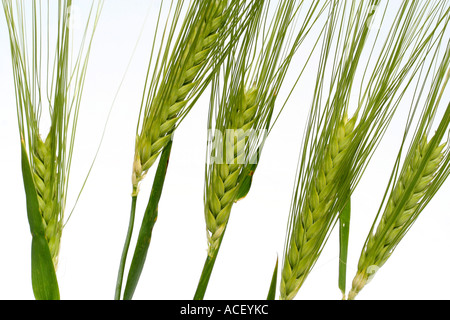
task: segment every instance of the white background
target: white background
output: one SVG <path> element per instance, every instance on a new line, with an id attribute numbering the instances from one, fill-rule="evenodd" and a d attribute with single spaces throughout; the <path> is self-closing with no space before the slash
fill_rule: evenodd
<path id="1" fill-rule="evenodd" d="M 157 2 L 138 0 L 106 0 L 93 45 L 80 114 L 69 189 L 67 212 L 72 208 L 98 145 L 109 110 L 113 107 L 100 153 L 74 213 L 63 231 L 58 276 L 62 299 L 113 299 L 118 267 L 128 223 L 131 200 L 131 172 L 137 119 L 157 13 Z M 284 240 L 302 135 L 315 79 L 313 65 L 300 82 L 268 139 L 249 196 L 233 207 L 227 231 L 204 299 L 265 299 L 277 255 L 282 259 Z M 164 189 L 159 208 L 159 213 L 145 267 L 135 294 L 134 299 L 192 299 L 206 256 L 207 243 L 203 213 L 203 194 L 208 96 L 207 90 L 195 107 L 177 130 Z M 34 299 L 31 287 L 30 266 L 31 238 L 28 225 L 20 164 L 20 149 L 7 28 L 2 13 L 0 17 L 0 187 L 0 299 Z M 357 299 L 450 299 L 450 260 L 448 246 L 450 242 L 449 184 L 448 180 L 428 206 L 387 263 L 360 294 Z M 348 289 L 355 273 L 360 251 L 379 206 L 396 156 L 410 100 L 405 100 L 363 177 L 353 197 L 348 270 Z M 338 233 L 336 228 L 314 269 L 295 299 L 341 299 L 337 285 L 338 267 Z M 135 231 L 137 235 L 152 183 L 154 168 L 143 182 L 137 208 Z M 286 80 L 286 91 L 292 85 L 307 51 L 300 51 Z M 144 31 L 133 58 L 132 53 L 142 26 Z M 132 56 L 131 64 L 123 84 L 119 86 Z M 154 6 L 145 26 L 144 22 L 149 6 Z M 128 261 L 131 260 L 135 238 L 133 236 Z M 78 4 L 82 16 L 86 1 Z M 449 101 L 448 89 L 442 101 Z"/>

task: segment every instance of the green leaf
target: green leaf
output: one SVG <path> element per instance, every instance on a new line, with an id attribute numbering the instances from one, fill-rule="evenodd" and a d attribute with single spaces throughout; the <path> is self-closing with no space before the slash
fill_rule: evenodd
<path id="1" fill-rule="evenodd" d="M 257 165 L 258 164 L 253 164 L 249 166 L 248 171 L 240 184 L 239 188 L 237 193 L 235 202 L 237 202 L 245 198 L 249 192 L 252 184 L 253 179 L 253 175 L 256 169 Z"/>
<path id="2" fill-rule="evenodd" d="M 151 241 L 152 231 L 157 219 L 158 213 L 158 206 L 161 196 L 171 153 L 172 141 L 170 141 L 163 150 L 161 156 L 155 176 L 152 189 L 147 207 L 145 211 L 133 257 L 130 268 L 124 293 L 124 300 L 131 300 L 140 278 L 145 262 L 150 243 Z"/>
<path id="3" fill-rule="evenodd" d="M 275 300 L 276 290 L 277 279 L 278 267 L 278 258 L 277 256 L 275 267 L 274 269 L 272 278 L 268 293 L 267 300 Z"/>
<path id="4" fill-rule="evenodd" d="M 349 233 L 350 225 L 351 205 L 350 196 L 344 208 L 339 217 L 340 228 L 339 231 L 339 242 L 340 246 L 339 257 L 339 275 L 338 284 L 344 298 L 345 297 L 346 287 L 346 275 L 347 263 L 348 251 Z"/>
<path id="5" fill-rule="evenodd" d="M 37 300 L 59 300 L 60 296 L 59 291 L 56 274 L 47 241 L 44 234 L 44 228 L 41 215 L 39 211 L 39 206 L 35 187 L 24 141 L 22 140 L 21 144 L 22 166 L 22 170 L 26 199 L 27 212 L 30 229 L 32 236 L 31 264 L 32 284 L 34 295 Z"/>
<path id="6" fill-rule="evenodd" d="M 32 284 L 34 295 L 37 300 L 59 300 L 60 296 L 56 274 L 47 241 L 43 236 L 33 236 L 32 241 L 31 267 L 32 273 Z"/>
<path id="7" fill-rule="evenodd" d="M 45 233 L 41 215 L 39 211 L 39 205 L 37 197 L 37 194 L 32 174 L 32 170 L 29 162 L 24 140 L 21 141 L 22 172 L 26 198 L 27 214 L 31 232 L 33 236 L 35 235 L 44 236 L 44 232 Z"/>

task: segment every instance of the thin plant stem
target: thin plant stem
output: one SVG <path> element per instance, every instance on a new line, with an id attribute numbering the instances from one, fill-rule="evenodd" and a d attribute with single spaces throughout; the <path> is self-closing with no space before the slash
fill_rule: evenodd
<path id="1" fill-rule="evenodd" d="M 349 236 L 350 227 L 351 207 L 351 202 L 350 197 L 339 217 L 340 226 L 339 231 L 339 268 L 338 285 L 343 295 L 343 299 L 345 299 L 346 286 L 347 260 L 348 256 Z"/>
<path id="2" fill-rule="evenodd" d="M 116 285 L 115 296 L 115 300 L 120 300 L 121 291 L 123 279 L 124 270 L 128 251 L 131 239 L 134 224 L 136 207 L 137 199 L 137 195 L 133 196 L 132 197 L 131 209 L 128 229 L 124 245 L 120 262 L 117 280 Z"/>
<path id="3" fill-rule="evenodd" d="M 225 229 L 222 235 L 219 240 L 217 248 L 213 251 L 211 255 L 208 254 L 206 259 L 204 265 L 196 291 L 193 300 L 203 300 L 205 295 L 215 262 L 219 252 L 224 235 L 226 230 Z"/>

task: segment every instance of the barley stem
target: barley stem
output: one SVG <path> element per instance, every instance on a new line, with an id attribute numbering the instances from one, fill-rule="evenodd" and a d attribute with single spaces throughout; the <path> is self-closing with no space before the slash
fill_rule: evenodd
<path id="1" fill-rule="evenodd" d="M 131 208 L 128 228 L 122 253 L 119 268 L 116 284 L 115 295 L 115 300 L 120 300 L 121 291 L 124 271 L 127 255 L 130 243 L 134 225 L 135 213 L 136 209 L 137 195 L 132 197 Z"/>
<path id="2" fill-rule="evenodd" d="M 346 290 L 347 268 L 348 249 L 349 239 L 350 224 L 351 210 L 351 199 L 349 198 L 346 205 L 342 211 L 339 216 L 339 225 L 340 223 L 339 234 L 339 269 L 338 286 L 343 296 L 343 299 L 345 299 Z"/>
<path id="3" fill-rule="evenodd" d="M 203 300 L 205 295 L 212 272 L 216 259 L 218 255 L 225 231 L 225 229 L 221 236 L 218 240 L 217 247 L 211 252 L 209 252 L 206 258 L 198 284 L 193 300 Z"/>

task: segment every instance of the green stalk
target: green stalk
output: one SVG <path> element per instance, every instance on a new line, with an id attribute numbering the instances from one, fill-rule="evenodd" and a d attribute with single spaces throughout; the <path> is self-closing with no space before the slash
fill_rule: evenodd
<path id="1" fill-rule="evenodd" d="M 203 300 L 211 275 L 215 262 L 217 255 L 217 254 L 219 250 L 216 250 L 213 256 L 207 255 L 202 272 L 195 295 L 193 300 Z"/>
<path id="2" fill-rule="evenodd" d="M 151 239 L 153 228 L 157 220 L 158 214 L 158 206 L 161 196 L 169 161 L 172 145 L 172 141 L 170 141 L 163 150 L 161 156 L 155 176 L 150 196 L 141 226 L 133 258 L 131 263 L 123 298 L 125 300 L 131 300 L 138 283 L 141 274 L 144 266 Z"/>
<path id="3" fill-rule="evenodd" d="M 137 199 L 137 195 L 132 196 L 132 200 L 130 216 L 128 229 L 124 245 L 120 262 L 117 280 L 116 285 L 115 296 L 115 300 L 120 300 L 121 291 L 124 271 L 125 264 L 128 251 L 132 235 L 134 223 Z"/>
<path id="4" fill-rule="evenodd" d="M 219 239 L 217 248 L 211 253 L 213 254 L 208 254 L 206 259 L 204 265 L 195 294 L 193 300 L 203 300 L 214 266 L 217 256 L 219 252 L 220 248 L 226 230 L 226 226 L 222 235 Z"/>

